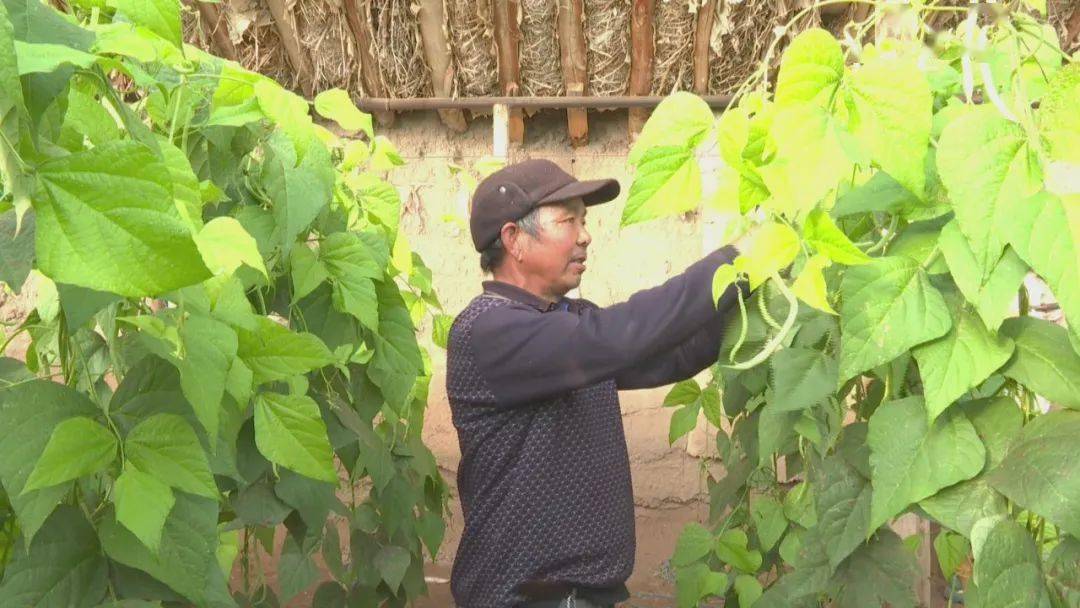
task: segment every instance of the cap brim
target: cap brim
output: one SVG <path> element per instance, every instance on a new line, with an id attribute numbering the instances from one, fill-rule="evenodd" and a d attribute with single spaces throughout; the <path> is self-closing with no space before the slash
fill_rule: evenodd
<path id="1" fill-rule="evenodd" d="M 587 206 L 608 202 L 616 198 L 620 192 L 620 185 L 616 179 L 608 179 L 575 181 L 555 191 L 538 201 L 538 205 L 545 205 L 580 197 Z"/>

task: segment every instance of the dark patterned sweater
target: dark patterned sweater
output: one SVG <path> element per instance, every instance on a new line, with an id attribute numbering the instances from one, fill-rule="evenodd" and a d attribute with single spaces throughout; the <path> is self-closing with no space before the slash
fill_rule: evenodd
<path id="1" fill-rule="evenodd" d="M 715 308 L 711 300 L 711 279 L 716 268 L 734 258 L 735 252 L 730 246 L 712 253 L 663 285 L 634 294 L 627 301 L 604 309 L 582 299 L 551 303 L 512 285 L 491 281 L 454 321 L 448 343 L 447 391 L 462 454 L 457 481 L 466 524 L 452 570 L 451 589 L 460 608 L 509 608 L 529 599 L 556 597 L 575 587 L 580 595 L 610 604 L 628 597 L 624 584 L 634 567 L 635 523 L 630 471 L 617 390 L 656 387 L 691 377 L 716 361 L 724 319 L 735 301 L 735 288 L 729 288 Z"/>

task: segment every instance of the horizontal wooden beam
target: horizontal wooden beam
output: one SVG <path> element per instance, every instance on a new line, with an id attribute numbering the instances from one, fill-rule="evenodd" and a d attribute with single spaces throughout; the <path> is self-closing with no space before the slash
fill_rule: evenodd
<path id="1" fill-rule="evenodd" d="M 511 109 L 566 109 L 570 108 L 605 109 L 633 108 L 642 109 L 654 108 L 667 97 L 647 95 L 639 96 L 627 95 L 623 96 L 553 96 L 519 97 L 514 96 L 457 98 L 437 97 L 413 98 L 373 98 L 367 97 L 357 100 L 358 107 L 367 112 L 455 109 L 482 110 L 489 111 L 496 105 L 501 104 Z M 731 95 L 705 95 L 700 97 L 713 109 L 726 109 L 731 101 Z"/>

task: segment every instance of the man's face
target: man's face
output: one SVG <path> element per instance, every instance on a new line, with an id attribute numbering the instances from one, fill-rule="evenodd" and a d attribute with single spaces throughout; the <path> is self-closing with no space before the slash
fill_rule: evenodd
<path id="1" fill-rule="evenodd" d="M 582 275 L 585 271 L 586 253 L 592 237 L 586 228 L 586 205 L 578 198 L 563 202 L 546 205 L 537 209 L 538 233 L 536 237 L 523 233 L 521 269 L 524 274 L 532 279 L 538 287 L 549 295 L 560 297 L 580 284 Z"/>

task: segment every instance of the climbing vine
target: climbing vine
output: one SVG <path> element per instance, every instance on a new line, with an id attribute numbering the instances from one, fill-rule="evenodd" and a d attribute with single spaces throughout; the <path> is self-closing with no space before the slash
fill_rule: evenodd
<path id="1" fill-rule="evenodd" d="M 28 317 L 9 334 L 29 340 L 25 361 L 0 357 L 0 606 L 88 607 L 125 600 L 205 606 L 282 605 L 317 582 L 319 559 L 333 577 L 314 591 L 315 606 L 401 606 L 425 592 L 422 562 L 442 544 L 447 492 L 432 455 L 420 440 L 431 367 L 415 331 L 430 316 L 446 324 L 427 269 L 399 231 L 400 199 L 381 175 L 403 161 L 342 90 L 325 91 L 310 103 L 268 79 L 182 43 L 179 3 L 174 0 L 75 1 L 66 14 L 36 0 L 4 0 L 0 10 L 0 281 L 13 291 L 32 283 L 37 294 Z M 313 121 L 311 110 L 356 137 L 343 140 Z M 239 590 L 230 594 L 229 580 L 239 559 Z M 277 555 L 277 573 L 262 568 L 267 554 Z"/>
<path id="2" fill-rule="evenodd" d="M 842 41 L 820 28 L 802 32 L 784 51 L 771 87 L 767 62 L 717 121 L 703 101 L 683 92 L 669 97 L 650 118 L 629 157 L 637 172 L 624 214 L 624 226 L 702 206 L 738 233 L 749 228 L 749 247 L 715 274 L 714 295 L 739 279 L 756 289 L 728 326 L 711 383 L 681 382 L 669 394 L 672 441 L 690 432 L 701 413 L 717 431 L 715 456 L 725 471 L 708 477 L 710 519 L 684 528 L 674 553 L 679 607 L 695 606 L 708 597 L 724 597 L 728 606 L 915 606 L 916 536 L 902 540 L 889 525 L 907 512 L 941 525 L 933 543 L 944 577 L 958 581 L 966 606 L 1080 606 L 1080 465 L 1074 455 L 1080 421 L 1080 65 L 1061 52 L 1055 32 L 1044 20 L 1045 2 L 1028 1 L 953 7 L 930 2 L 879 4 L 868 22 L 849 27 Z M 1024 277 L 1031 273 L 1050 287 L 1065 317 L 1065 326 L 1032 315 Z M 922 17 L 941 10 L 958 12 L 953 28 L 932 32 Z M 697 156 L 715 151 L 724 159 L 722 170 L 704 175 Z M 857 42 L 870 31 L 885 32 L 872 43 Z"/>

